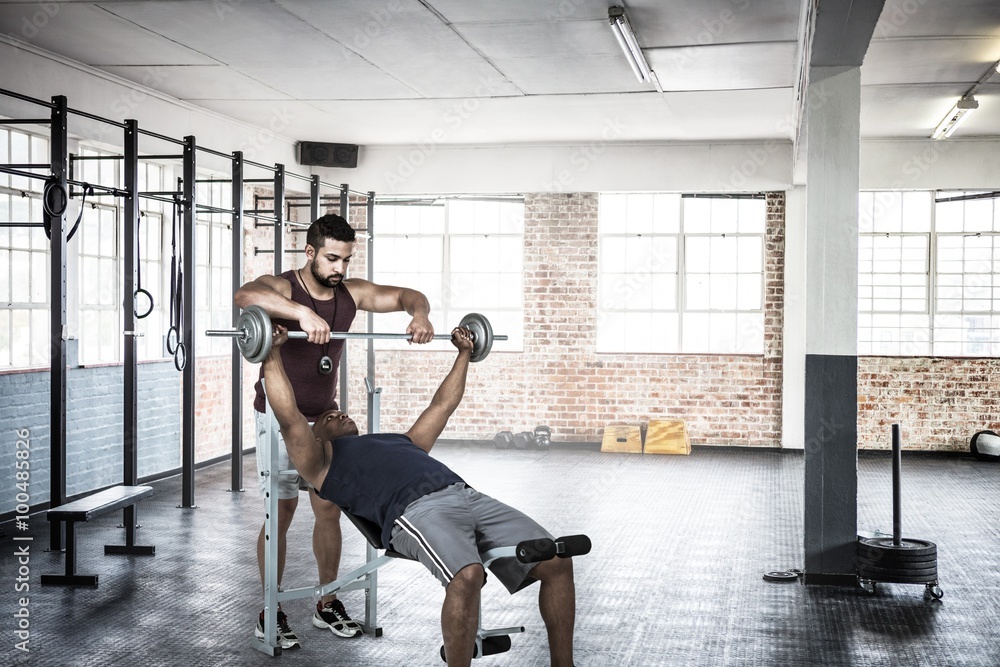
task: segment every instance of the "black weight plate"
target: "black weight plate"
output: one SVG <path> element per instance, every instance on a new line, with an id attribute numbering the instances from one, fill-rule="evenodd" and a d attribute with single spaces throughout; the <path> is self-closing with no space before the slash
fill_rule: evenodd
<path id="1" fill-rule="evenodd" d="M 796 573 L 788 571 L 774 571 L 770 572 L 763 573 L 763 580 L 772 582 L 793 581 L 798 579 L 798 575 Z"/>
<path id="2" fill-rule="evenodd" d="M 913 551 L 884 549 L 879 550 L 867 548 L 859 548 L 855 554 L 860 558 L 865 558 L 871 560 L 887 559 L 901 561 L 915 560 L 917 561 L 937 558 L 937 549 Z"/>
<path id="3" fill-rule="evenodd" d="M 928 556 L 936 554 L 936 545 L 932 542 L 923 540 L 902 538 L 899 545 L 893 544 L 893 537 L 881 537 L 877 538 L 868 538 L 860 539 L 857 547 L 858 553 L 865 552 L 872 553 L 887 551 L 903 554 Z"/>
<path id="4" fill-rule="evenodd" d="M 864 566 L 880 568 L 913 567 L 923 567 L 936 566 L 937 562 L 937 557 L 914 559 L 902 559 L 889 557 L 875 558 L 868 558 L 859 556 L 856 560 L 859 566 Z"/>

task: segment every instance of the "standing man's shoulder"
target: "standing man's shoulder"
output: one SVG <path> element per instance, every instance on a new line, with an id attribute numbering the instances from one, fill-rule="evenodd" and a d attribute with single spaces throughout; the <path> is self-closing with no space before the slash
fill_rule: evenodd
<path id="1" fill-rule="evenodd" d="M 373 303 L 375 299 L 386 294 L 386 290 L 396 288 L 387 288 L 364 279 L 356 278 L 346 278 L 343 282 L 343 284 L 359 309 L 364 310 L 373 310 Z M 395 291 L 392 296 L 396 296 Z"/>
<path id="2" fill-rule="evenodd" d="M 262 290 L 267 290 L 275 292 L 286 298 L 290 298 L 292 293 L 292 286 L 289 280 L 283 277 L 268 274 L 264 274 L 246 283 L 238 289 L 235 295 L 237 305 L 244 308 L 255 303 L 254 296 Z"/>

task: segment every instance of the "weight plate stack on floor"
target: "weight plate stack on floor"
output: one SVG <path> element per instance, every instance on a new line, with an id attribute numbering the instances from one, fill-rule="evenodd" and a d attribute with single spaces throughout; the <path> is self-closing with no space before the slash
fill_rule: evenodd
<path id="1" fill-rule="evenodd" d="M 937 549 L 935 543 L 917 539 L 901 539 L 899 544 L 894 544 L 893 538 L 882 537 L 860 539 L 857 546 L 857 565 L 859 578 L 894 583 L 928 583 L 937 581 Z"/>

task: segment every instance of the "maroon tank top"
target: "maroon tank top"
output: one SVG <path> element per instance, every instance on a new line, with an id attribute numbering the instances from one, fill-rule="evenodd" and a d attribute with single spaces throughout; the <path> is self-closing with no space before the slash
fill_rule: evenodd
<path id="1" fill-rule="evenodd" d="M 298 408 L 309 421 L 313 421 L 325 411 L 339 408 L 336 399 L 338 383 L 339 365 L 345 340 L 331 340 L 326 352 L 333 362 L 333 372 L 323 375 L 318 369 L 320 360 L 324 354 L 324 345 L 311 343 L 303 339 L 289 339 L 281 348 L 282 359 L 285 370 L 294 391 Z M 357 306 L 347 288 L 341 283 L 336 289 L 333 298 L 326 300 L 315 299 L 315 309 L 318 315 L 329 323 L 335 317 L 331 331 L 349 331 L 357 312 Z M 313 309 L 314 302 L 300 284 L 294 270 L 285 272 L 279 276 L 291 283 L 291 300 Z M 265 397 L 259 378 L 255 385 L 254 409 L 262 413 L 266 412 Z M 299 321 L 273 318 L 271 322 L 284 326 L 290 331 L 302 331 Z"/>

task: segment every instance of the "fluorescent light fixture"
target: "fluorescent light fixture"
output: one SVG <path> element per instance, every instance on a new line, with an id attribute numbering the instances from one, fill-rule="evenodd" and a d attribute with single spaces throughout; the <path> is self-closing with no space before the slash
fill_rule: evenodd
<path id="1" fill-rule="evenodd" d="M 936 140 L 950 137 L 972 112 L 979 108 L 979 102 L 971 95 L 962 97 L 945 117 L 933 132 L 931 138 Z"/>
<path id="2" fill-rule="evenodd" d="M 635 34 L 624 12 L 624 8 L 620 6 L 611 6 L 608 11 L 609 22 L 614 35 L 637 79 L 641 82 L 653 83 L 659 93 L 663 91 L 655 74 L 650 68 L 642 52 Z"/>

